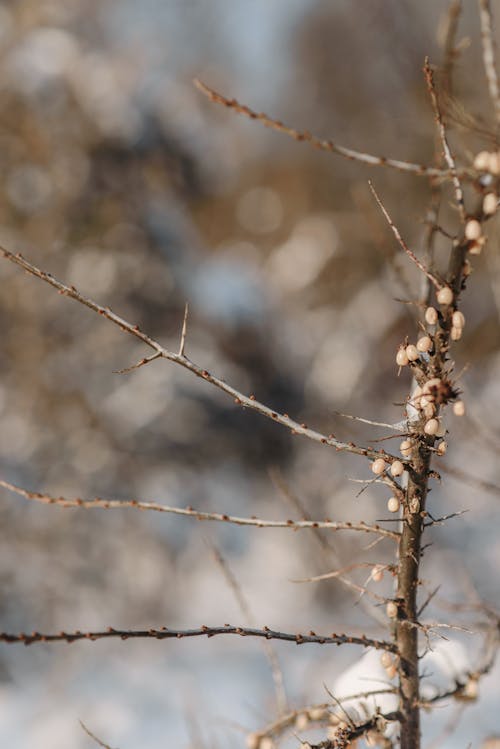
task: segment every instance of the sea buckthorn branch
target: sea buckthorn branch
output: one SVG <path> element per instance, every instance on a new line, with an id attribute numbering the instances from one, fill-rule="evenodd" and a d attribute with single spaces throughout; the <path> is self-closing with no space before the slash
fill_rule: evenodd
<path id="1" fill-rule="evenodd" d="M 0 255 L 46 283 L 57 289 L 60 294 L 71 298 L 90 309 L 155 350 L 157 356 L 145 358 L 132 367 L 133 369 L 157 358 L 164 358 L 183 367 L 202 379 L 210 383 L 233 398 L 236 405 L 253 410 L 289 429 L 292 434 L 301 435 L 321 444 L 333 447 L 339 451 L 344 451 L 374 459 L 381 457 L 392 463 L 395 457 L 383 451 L 337 440 L 333 434 L 325 435 L 291 419 L 287 414 L 281 414 L 257 400 L 254 395 L 247 396 L 190 360 L 184 353 L 176 353 L 168 350 L 133 324 L 119 316 L 111 310 L 84 296 L 73 286 L 69 286 L 32 264 L 19 253 L 15 254 L 0 246 Z M 185 341 L 181 340 L 181 351 L 183 351 Z M 184 316 L 183 331 L 186 318 Z"/>
<path id="2" fill-rule="evenodd" d="M 32 492 L 0 478 L 0 486 L 28 500 L 64 508 L 101 509 L 121 509 L 130 508 L 146 511 L 153 511 L 167 513 L 189 517 L 202 521 L 211 521 L 229 523 L 237 525 L 265 528 L 286 528 L 295 530 L 306 529 L 315 529 L 356 531 L 376 534 L 383 537 L 399 540 L 399 533 L 382 527 L 378 525 L 370 525 L 362 521 L 357 523 L 327 520 L 270 520 L 254 517 L 239 517 L 220 513 L 200 511 L 189 507 L 185 508 L 173 507 L 159 503 L 134 500 L 119 500 L 99 498 L 89 499 L 56 497 L 38 492 Z"/>
<path id="3" fill-rule="evenodd" d="M 0 641 L 9 644 L 23 644 L 27 646 L 32 644 L 61 642 L 70 643 L 82 640 L 96 641 L 103 639 L 117 638 L 122 640 L 137 639 L 154 639 L 158 640 L 175 639 L 181 639 L 204 636 L 211 637 L 222 635 L 234 635 L 292 642 L 298 645 L 307 644 L 351 644 L 396 653 L 396 647 L 393 643 L 366 637 L 364 635 L 356 636 L 341 634 L 321 635 L 311 631 L 307 635 L 282 632 L 273 630 L 267 627 L 261 629 L 226 625 L 210 627 L 203 625 L 198 628 L 182 630 L 165 628 L 152 629 L 123 630 L 110 627 L 104 630 L 49 633 L 42 633 L 34 631 L 29 634 L 23 632 L 19 633 L 0 632 Z"/>
<path id="4" fill-rule="evenodd" d="M 360 152 L 337 144 L 330 140 L 320 138 L 307 131 L 299 131 L 263 113 L 258 113 L 234 99 L 227 98 L 198 79 L 194 79 L 194 84 L 208 99 L 250 119 L 261 122 L 264 126 L 285 134 L 297 141 L 308 143 L 317 149 L 340 155 L 347 159 L 361 162 L 373 166 L 389 167 L 400 171 L 413 173 L 419 176 L 448 178 L 452 176 L 452 170 L 445 170 L 399 160 L 391 159 Z M 461 170 L 460 176 L 465 177 L 474 174 L 469 170 Z"/>

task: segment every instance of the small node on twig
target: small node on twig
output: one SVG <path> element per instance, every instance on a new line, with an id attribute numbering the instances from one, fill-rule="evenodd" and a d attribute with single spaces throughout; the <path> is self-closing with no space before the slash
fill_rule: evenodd
<path id="1" fill-rule="evenodd" d="M 465 226 L 465 235 L 466 239 L 471 240 L 476 240 L 480 238 L 482 233 L 481 224 L 475 219 L 469 219 Z"/>
<path id="2" fill-rule="evenodd" d="M 387 465 L 384 459 L 382 458 L 377 458 L 377 459 L 373 461 L 371 468 L 372 472 L 376 475 L 380 475 L 384 473 L 387 467 Z"/>
<path id="3" fill-rule="evenodd" d="M 460 401 L 456 401 L 453 405 L 453 413 L 457 416 L 463 416 L 465 413 L 465 406 L 464 402 L 459 400 Z"/>
<path id="4" fill-rule="evenodd" d="M 484 214 L 488 216 L 495 214 L 497 210 L 498 206 L 498 197 L 496 193 L 491 192 L 485 195 L 483 200 L 482 209 Z"/>
<path id="5" fill-rule="evenodd" d="M 418 339 L 416 346 L 418 352 L 425 353 L 429 352 L 432 348 L 433 345 L 431 337 L 426 335 Z"/>
<path id="6" fill-rule="evenodd" d="M 394 513 L 398 512 L 400 508 L 400 503 L 398 499 L 398 498 L 393 496 L 388 500 L 387 504 L 387 508 L 389 512 Z"/>
<path id="7" fill-rule="evenodd" d="M 446 441 L 442 441 L 438 446 L 437 449 L 437 453 L 441 456 L 445 455 L 447 450 L 448 445 Z"/>
<path id="8" fill-rule="evenodd" d="M 387 617 L 392 619 L 396 618 L 398 613 L 398 609 L 397 604 L 393 601 L 389 601 L 386 606 L 386 613 Z"/>
<path id="9" fill-rule="evenodd" d="M 438 313 L 436 309 L 431 306 L 426 309 L 425 316 L 425 320 L 428 325 L 434 325 L 437 323 L 438 319 Z"/>
<path id="10" fill-rule="evenodd" d="M 410 344 L 405 348 L 407 358 L 411 362 L 417 361 L 419 358 L 419 352 L 416 346 L 412 344 Z"/>
<path id="11" fill-rule="evenodd" d="M 405 470 L 402 462 L 398 460 L 396 460 L 391 464 L 390 471 L 391 475 L 395 477 L 401 476 Z"/>
<path id="12" fill-rule="evenodd" d="M 396 355 L 396 362 L 400 367 L 408 365 L 409 361 L 409 359 L 407 355 L 406 348 L 402 345 L 398 350 L 397 354 Z"/>
<path id="13" fill-rule="evenodd" d="M 440 305 L 449 306 L 453 301 L 453 293 L 452 289 L 448 286 L 442 286 L 437 293 L 437 300 Z"/>
<path id="14" fill-rule="evenodd" d="M 424 431 L 426 435 L 431 436 L 436 436 L 439 430 L 440 425 L 438 419 L 434 418 L 430 418 L 426 423 L 424 427 Z"/>
<path id="15" fill-rule="evenodd" d="M 403 457 L 408 458 L 410 457 L 412 449 L 412 444 L 411 440 L 407 439 L 401 442 L 400 447 L 400 451 Z"/>

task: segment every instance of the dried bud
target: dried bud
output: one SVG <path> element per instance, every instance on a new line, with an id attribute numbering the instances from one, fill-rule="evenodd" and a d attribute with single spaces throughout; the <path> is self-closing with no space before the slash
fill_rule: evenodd
<path id="1" fill-rule="evenodd" d="M 400 347 L 398 350 L 396 357 L 396 363 L 400 366 L 404 366 L 408 365 L 409 361 L 406 351 L 404 347 Z"/>
<path id="2" fill-rule="evenodd" d="M 482 208 L 485 215 L 492 215 L 496 212 L 498 204 L 498 196 L 494 193 L 489 193 L 484 196 Z"/>
<path id="3" fill-rule="evenodd" d="M 390 472 L 392 476 L 397 477 L 401 475 L 404 471 L 404 466 L 402 462 L 398 460 L 397 460 L 392 463 L 390 468 Z"/>
<path id="4" fill-rule="evenodd" d="M 479 692 L 478 683 L 477 678 L 470 677 L 467 682 L 457 698 L 468 701 L 473 701 L 477 700 Z"/>
<path id="5" fill-rule="evenodd" d="M 411 344 L 406 347 L 405 352 L 406 350 L 406 355 L 409 361 L 415 361 L 420 358 L 419 357 L 419 352 L 416 346 L 412 344 Z"/>
<path id="6" fill-rule="evenodd" d="M 387 675 L 390 680 L 394 679 L 397 674 L 397 670 L 396 665 L 392 664 L 385 669 Z"/>
<path id="7" fill-rule="evenodd" d="M 384 668 L 388 668 L 389 666 L 393 665 L 393 660 L 392 655 L 388 652 L 383 652 L 380 657 L 380 660 L 381 664 Z"/>
<path id="8" fill-rule="evenodd" d="M 478 239 L 470 242 L 468 246 L 468 250 L 469 254 L 474 255 L 480 255 L 486 241 L 486 237 L 483 236 Z"/>
<path id="9" fill-rule="evenodd" d="M 446 441 L 443 441 L 438 445 L 437 450 L 438 454 L 441 456 L 445 454 L 448 446 Z"/>
<path id="10" fill-rule="evenodd" d="M 436 435 L 439 429 L 439 422 L 436 418 L 432 418 L 427 421 L 424 427 L 424 431 L 426 435 L 432 436 Z"/>
<path id="11" fill-rule="evenodd" d="M 446 434 L 446 430 L 443 423 L 441 421 L 439 424 L 438 430 L 436 434 L 436 437 L 442 437 Z"/>
<path id="12" fill-rule="evenodd" d="M 465 235 L 466 239 L 471 240 L 478 240 L 482 233 L 481 228 L 481 224 L 475 219 L 470 219 L 465 226 Z"/>
<path id="13" fill-rule="evenodd" d="M 463 328 L 454 326 L 451 328 L 450 335 L 452 341 L 456 341 L 460 340 L 462 336 Z"/>
<path id="14" fill-rule="evenodd" d="M 406 439 L 401 442 L 400 447 L 400 451 L 403 456 L 407 458 L 410 457 L 412 448 L 412 444 L 410 440 Z"/>
<path id="15" fill-rule="evenodd" d="M 489 169 L 490 157 L 490 153 L 487 151 L 481 151 L 475 156 L 473 164 L 475 169 L 479 171 L 488 171 Z"/>
<path id="16" fill-rule="evenodd" d="M 489 154 L 488 167 L 487 167 L 489 172 L 497 177 L 500 173 L 500 155 L 497 151 Z"/>
<path id="17" fill-rule="evenodd" d="M 425 394 L 430 394 L 433 390 L 441 385 L 441 379 L 437 377 L 432 378 L 425 382 L 422 388 L 422 392 Z"/>
<path id="18" fill-rule="evenodd" d="M 423 408 L 423 412 L 426 419 L 430 419 L 434 416 L 436 411 L 435 407 L 433 403 L 426 403 L 424 407 Z"/>
<path id="19" fill-rule="evenodd" d="M 462 312 L 458 310 L 453 311 L 452 319 L 452 323 L 453 327 L 460 328 L 464 328 L 465 324 L 465 318 Z"/>
<path id="20" fill-rule="evenodd" d="M 437 300 L 439 304 L 444 305 L 450 305 L 453 301 L 453 294 L 452 289 L 448 286 L 443 286 L 437 293 Z"/>
<path id="21" fill-rule="evenodd" d="M 423 338 L 419 338 L 417 342 L 417 349 L 424 354 L 431 350 L 432 346 L 432 339 L 429 335 L 425 335 L 421 337 Z"/>
<path id="22" fill-rule="evenodd" d="M 430 325 L 434 325 L 437 323 L 438 319 L 438 314 L 437 310 L 433 307 L 429 307 L 426 309 L 425 316 L 425 321 Z"/>
<path id="23" fill-rule="evenodd" d="M 377 459 L 373 461 L 371 468 L 372 472 L 376 475 L 381 475 L 386 469 L 387 465 L 384 459 L 380 458 L 377 458 Z"/>
<path id="24" fill-rule="evenodd" d="M 386 615 L 390 618 L 396 618 L 398 613 L 398 608 L 395 602 L 393 601 L 389 601 L 386 606 Z"/>
<path id="25" fill-rule="evenodd" d="M 387 508 L 389 512 L 394 513 L 398 512 L 400 508 L 400 504 L 399 500 L 395 497 L 394 496 L 389 499 L 387 504 Z"/>
<path id="26" fill-rule="evenodd" d="M 457 416 L 463 416 L 465 413 L 465 406 L 464 402 L 459 400 L 460 401 L 456 401 L 453 405 L 453 413 Z"/>

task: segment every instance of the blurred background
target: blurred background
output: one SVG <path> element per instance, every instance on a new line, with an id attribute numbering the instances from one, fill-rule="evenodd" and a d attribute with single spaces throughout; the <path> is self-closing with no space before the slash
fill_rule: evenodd
<path id="1" fill-rule="evenodd" d="M 209 103 L 192 85 L 193 76 L 257 109 L 361 151 L 428 164 L 435 163 L 436 132 L 422 73 L 424 57 L 442 61 L 447 1 L 210 0 L 5 0 L 0 3 L 0 241 L 137 325 L 168 347 L 178 348 L 185 302 L 190 304 L 187 355 L 242 391 L 326 433 L 365 443 L 391 433 L 336 416 L 337 410 L 388 423 L 399 422 L 410 382 L 407 371 L 398 376 L 393 356 L 404 335 L 415 336 L 412 301 L 419 297 L 419 281 L 375 207 L 366 183 L 370 177 L 409 244 L 423 252 L 431 193 L 427 179 L 355 164 L 296 143 Z M 115 374 L 149 353 L 118 329 L 5 262 L 0 265 L 0 413 L 0 468 L 3 479 L 55 495 L 135 498 L 228 513 L 276 518 L 310 516 L 371 521 L 386 517 L 387 491 L 371 485 L 361 494 L 352 479 L 370 479 L 369 464 L 295 437 L 255 414 L 243 413 L 225 396 L 174 365 L 160 361 L 127 374 Z M 258 624 L 288 631 L 348 631 L 381 637 L 380 610 L 332 580 L 305 586 L 292 582 L 360 560 L 389 562 L 394 548 L 387 540 L 367 550 L 367 538 L 219 526 L 151 513 L 66 510 L 32 505 L 1 490 L 0 629 L 11 631 L 245 624 L 245 617 L 212 551 L 217 547 L 239 583 Z M 243 747 L 246 734 L 276 717 L 276 701 L 268 662 L 260 642 L 227 637 L 210 640 L 110 642 L 1 647 L 0 652 L 0 734 L 2 745 L 25 749 L 82 749 L 94 745 L 77 724 L 80 718 L 103 740 L 120 749 Z M 454 354 L 469 415 L 452 422 L 447 467 L 459 466 L 481 480 L 498 483 L 500 372 L 498 249 L 492 225 L 487 250 L 476 260 L 464 307 L 468 327 Z M 432 492 L 429 505 L 435 516 L 468 508 L 470 513 L 430 532 L 424 573 L 430 587 L 442 583 L 428 617 L 458 621 L 442 601 L 499 600 L 498 493 L 449 474 Z M 491 147 L 491 112 L 483 73 L 476 5 L 468 2 L 460 21 L 453 93 L 485 125 L 480 133 L 453 126 L 451 137 L 465 167 L 479 149 Z M 360 653 L 357 648 L 275 645 L 291 707 L 327 700 L 325 689 Z M 456 718 L 463 747 L 498 731 L 499 669 L 485 680 L 479 702 Z M 424 718 L 424 737 L 428 745 L 456 713 L 453 706 Z M 444 227 L 455 230 L 450 192 L 440 207 Z M 481 640 L 463 635 L 473 663 Z M 446 260 L 448 246 L 441 237 L 437 243 L 438 262 Z M 351 578 L 363 584 L 368 572 L 361 568 Z M 376 590 L 391 591 L 389 579 Z M 440 744 L 453 747 L 456 735 Z"/>

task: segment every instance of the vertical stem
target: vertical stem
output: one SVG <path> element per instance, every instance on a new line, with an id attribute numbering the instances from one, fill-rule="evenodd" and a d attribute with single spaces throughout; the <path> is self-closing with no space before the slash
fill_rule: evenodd
<path id="1" fill-rule="evenodd" d="M 410 476 L 408 482 L 402 532 L 399 548 L 398 583 L 397 588 L 398 612 L 395 636 L 400 658 L 399 670 L 401 709 L 403 716 L 401 727 L 401 749 L 420 749 L 419 672 L 417 613 L 417 593 L 421 552 L 421 541 L 423 529 L 423 514 L 428 486 L 428 477 L 430 462 L 430 453 L 424 445 L 417 443 L 412 458 L 414 470 Z"/>

